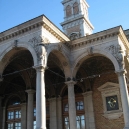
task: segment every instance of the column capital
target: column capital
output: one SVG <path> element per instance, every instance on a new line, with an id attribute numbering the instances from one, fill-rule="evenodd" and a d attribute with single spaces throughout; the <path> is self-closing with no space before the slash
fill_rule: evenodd
<path id="1" fill-rule="evenodd" d="M 126 74 L 128 72 L 124 69 L 117 71 L 114 72 L 118 75 L 119 76 Z"/>
<path id="2" fill-rule="evenodd" d="M 68 86 L 72 86 L 76 84 L 78 82 L 71 80 L 64 83 Z"/>
<path id="3" fill-rule="evenodd" d="M 85 97 L 92 95 L 92 91 L 89 91 L 81 94 Z"/>
<path id="4" fill-rule="evenodd" d="M 48 99 L 50 103 L 52 101 L 56 101 L 58 99 L 55 97 L 53 98 Z"/>
<path id="5" fill-rule="evenodd" d="M 34 94 L 35 92 L 35 90 L 31 89 L 29 89 L 25 91 L 29 94 Z"/>
<path id="6" fill-rule="evenodd" d="M 39 71 L 44 71 L 49 68 L 47 66 L 39 65 L 35 65 L 37 66 L 33 66 L 33 68 Z"/>

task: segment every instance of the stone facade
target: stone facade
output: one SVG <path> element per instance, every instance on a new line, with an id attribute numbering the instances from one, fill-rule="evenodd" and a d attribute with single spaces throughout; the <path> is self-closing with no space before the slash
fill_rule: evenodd
<path id="1" fill-rule="evenodd" d="M 70 129 L 82 129 L 129 129 L 129 102 L 127 86 L 129 82 L 129 51 L 128 30 L 124 31 L 121 26 L 116 27 L 93 34 L 92 33 L 93 28 L 88 20 L 85 20 L 84 25 L 81 20 L 88 19 L 88 4 L 83 0 L 63 0 L 62 4 L 63 4 L 65 8 L 69 5 L 74 8 L 74 14 L 78 15 L 74 20 L 72 16 L 66 17 L 62 25 L 68 37 L 54 25 L 47 17 L 43 15 L 15 27 L 4 32 L 0 33 L 0 90 L 0 129 L 9 129 L 18 127 L 24 129 L 46 129 Z M 82 32 L 88 32 L 88 35 L 83 35 Z M 83 13 L 85 17 L 80 17 Z"/>

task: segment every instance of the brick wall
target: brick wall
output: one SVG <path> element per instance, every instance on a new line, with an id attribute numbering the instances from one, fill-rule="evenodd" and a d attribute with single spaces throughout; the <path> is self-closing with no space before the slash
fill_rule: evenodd
<path id="1" fill-rule="evenodd" d="M 103 103 L 101 95 L 101 94 L 100 90 L 99 92 L 97 88 L 100 86 L 101 86 L 107 82 L 119 83 L 118 82 L 117 75 L 113 73 L 111 74 L 109 76 L 109 74 L 101 76 L 101 77 L 96 78 L 93 88 L 93 104 L 94 108 L 95 118 L 96 129 L 123 129 L 124 127 L 124 122 L 123 115 L 118 119 L 110 120 L 104 117 L 103 114 Z"/>

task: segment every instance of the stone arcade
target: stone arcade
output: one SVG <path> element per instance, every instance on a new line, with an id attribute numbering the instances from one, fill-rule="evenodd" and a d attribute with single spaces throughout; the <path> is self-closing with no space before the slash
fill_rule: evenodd
<path id="1" fill-rule="evenodd" d="M 119 26 L 93 34 L 92 32 L 94 28 L 89 19 L 88 14 L 88 8 L 89 6 L 85 0 L 63 0 L 62 3 L 64 7 L 64 22 L 61 23 L 64 33 L 57 28 L 47 17 L 43 15 L 21 24 L 1 33 L 0 34 L 0 129 L 77 129 L 129 129 L 129 99 L 128 95 L 129 73 L 129 30 L 123 30 L 121 26 Z"/>

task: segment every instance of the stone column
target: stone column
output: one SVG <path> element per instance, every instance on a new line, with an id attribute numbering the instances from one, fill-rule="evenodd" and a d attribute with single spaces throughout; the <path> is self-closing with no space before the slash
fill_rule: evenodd
<path id="1" fill-rule="evenodd" d="M 6 112 L 6 107 L 3 107 L 2 110 L 3 110 L 3 114 L 2 125 L 2 129 L 5 129 L 5 124 Z"/>
<path id="2" fill-rule="evenodd" d="M 50 100 L 49 98 L 50 112 L 50 129 L 57 129 L 57 101 L 56 103 L 57 99 L 55 98 L 51 98 Z"/>
<path id="3" fill-rule="evenodd" d="M 122 102 L 123 111 L 124 117 L 125 126 L 124 129 L 129 129 L 129 97 L 128 93 L 127 86 L 125 78 L 125 71 L 123 70 L 124 71 L 120 71 L 116 72 L 118 76 L 119 84 L 120 86 L 120 90 Z"/>
<path id="4" fill-rule="evenodd" d="M 2 97 L 0 95 L 0 119 L 1 117 L 0 122 L 0 128 L 2 128 L 2 116 L 3 118 L 2 113 Z"/>
<path id="5" fill-rule="evenodd" d="M 36 83 L 36 129 L 46 129 L 46 104 L 45 93 L 45 89 L 44 76 L 45 68 L 42 66 L 38 66 L 40 67 L 36 67 L 37 74 Z"/>
<path id="6" fill-rule="evenodd" d="M 27 108 L 26 103 L 22 103 L 21 106 L 21 127 L 22 129 L 26 129 L 27 123 L 27 119 L 26 121 L 27 117 Z M 33 128 L 32 127 L 32 129 L 33 129 Z"/>
<path id="7" fill-rule="evenodd" d="M 84 106 L 85 114 L 85 118 L 86 124 L 85 122 L 86 126 L 86 129 L 95 129 L 95 122 L 94 115 L 93 104 L 92 95 L 92 91 L 87 92 L 83 93 L 84 99 Z"/>
<path id="8" fill-rule="evenodd" d="M 34 99 L 33 101 L 33 96 L 35 92 L 35 90 L 30 89 L 25 91 L 28 93 L 28 99 L 27 112 L 27 129 L 33 129 L 33 116 L 34 118 L 33 111 L 33 105 L 34 107 L 33 103 Z"/>
<path id="9" fill-rule="evenodd" d="M 74 84 L 75 84 L 77 83 L 73 81 L 69 81 L 64 83 L 67 84 L 68 88 L 68 97 L 69 111 L 69 117 L 70 129 L 77 129 L 76 122 L 76 112 L 75 99 L 74 88 Z"/>
<path id="10" fill-rule="evenodd" d="M 57 110 L 58 108 L 57 113 L 57 126 L 58 128 L 56 129 L 62 129 L 63 125 L 62 120 L 62 104 L 61 97 L 60 97 L 58 98 L 57 99 Z"/>

